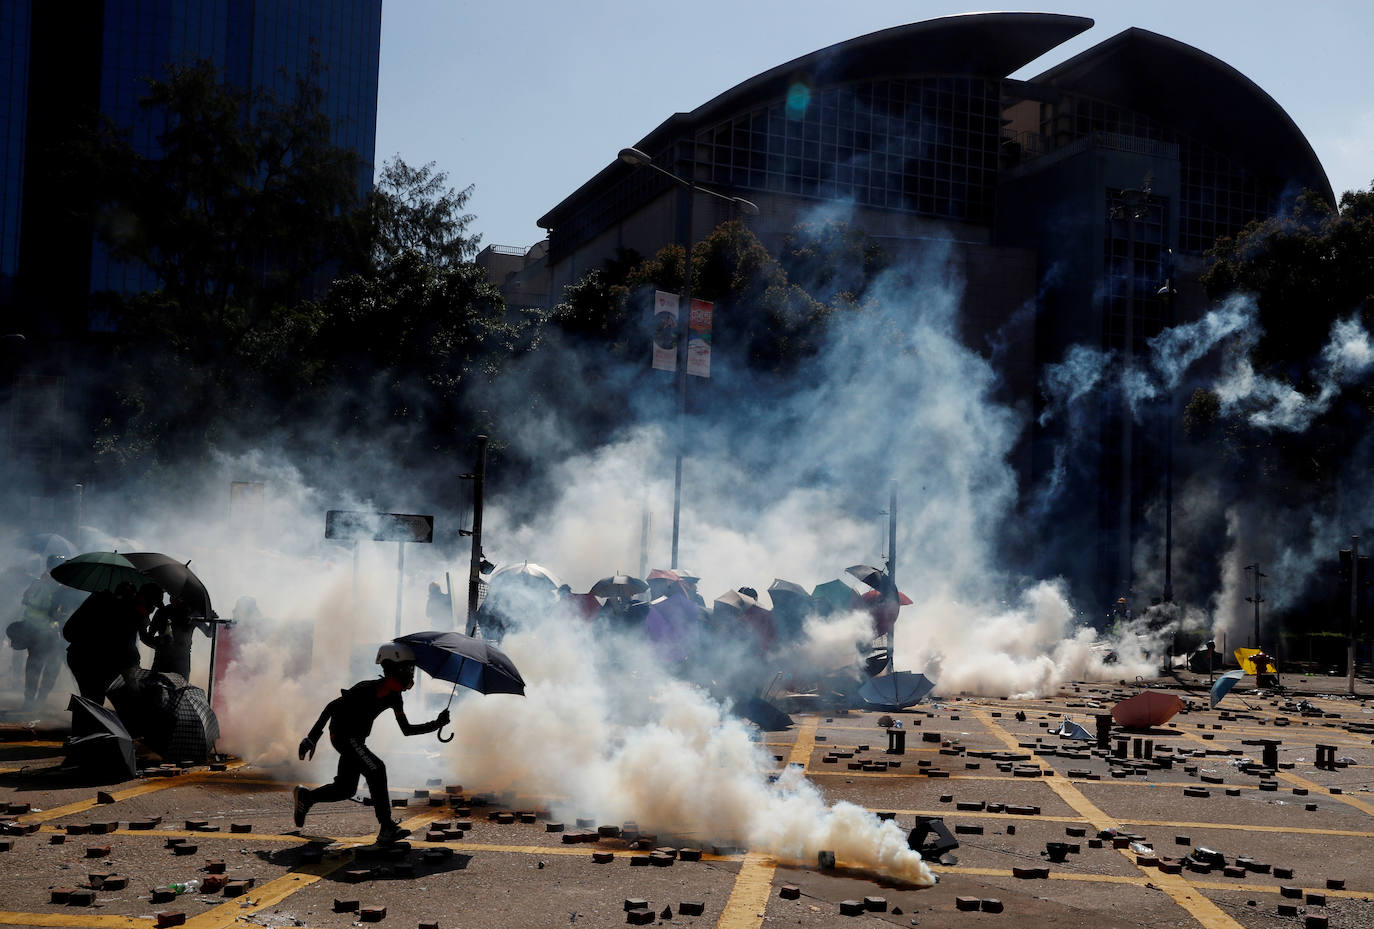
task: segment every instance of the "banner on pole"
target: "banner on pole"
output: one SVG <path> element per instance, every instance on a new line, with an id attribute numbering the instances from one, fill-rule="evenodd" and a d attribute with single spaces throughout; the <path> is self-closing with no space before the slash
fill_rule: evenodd
<path id="1" fill-rule="evenodd" d="M 656 290 L 651 324 L 653 329 L 652 367 L 657 370 L 676 371 L 679 333 L 679 317 L 680 295 Z M 688 318 L 687 373 L 694 376 L 710 377 L 711 334 L 714 303 L 693 298 Z"/>
<path id="2" fill-rule="evenodd" d="M 675 371 L 676 367 L 678 336 L 678 318 L 679 298 L 677 294 L 656 291 L 651 323 L 653 331 L 652 342 L 652 368 L 656 370 Z"/>
<path id="3" fill-rule="evenodd" d="M 711 345 L 711 334 L 713 310 L 713 302 L 692 299 L 689 317 L 689 331 L 687 349 L 687 374 L 697 376 L 710 377 Z"/>

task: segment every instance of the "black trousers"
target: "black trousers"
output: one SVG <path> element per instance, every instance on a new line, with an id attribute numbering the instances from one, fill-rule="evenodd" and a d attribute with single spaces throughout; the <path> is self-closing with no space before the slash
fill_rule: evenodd
<path id="1" fill-rule="evenodd" d="M 379 824 L 385 825 L 391 823 L 390 804 L 385 765 L 365 744 L 362 737 L 349 737 L 337 738 L 331 735 L 331 742 L 339 753 L 339 762 L 334 780 L 330 783 L 306 792 L 305 797 L 310 804 L 350 799 L 356 790 L 360 777 L 366 780 Z"/>

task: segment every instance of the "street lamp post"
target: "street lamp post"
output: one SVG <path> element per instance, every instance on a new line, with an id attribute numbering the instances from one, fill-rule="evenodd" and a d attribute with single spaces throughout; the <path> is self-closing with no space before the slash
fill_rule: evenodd
<path id="1" fill-rule="evenodd" d="M 685 178 L 654 163 L 649 155 L 638 149 L 627 147 L 618 152 L 618 160 L 635 167 L 647 167 L 669 178 L 686 190 L 685 255 L 684 280 L 677 321 L 676 369 L 678 401 L 678 437 L 675 465 L 671 558 L 670 568 L 676 569 L 678 565 L 682 472 L 686 440 L 687 349 L 691 308 L 692 211 L 696 192 L 704 193 L 729 202 L 740 210 L 742 214 L 751 216 L 759 214 L 759 208 L 750 201 L 722 193 L 698 184 L 691 177 Z"/>

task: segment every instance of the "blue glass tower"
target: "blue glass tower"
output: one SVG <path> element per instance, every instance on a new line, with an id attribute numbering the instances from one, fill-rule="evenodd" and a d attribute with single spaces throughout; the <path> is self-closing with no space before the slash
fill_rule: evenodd
<path id="1" fill-rule="evenodd" d="M 264 89 L 287 99 L 314 58 L 336 144 L 359 154 L 359 193 L 371 188 L 374 156 L 382 0 L 73 0 L 61 4 L 37 0 L 6 0 L 0 7 L 0 230 L 0 307 L 20 306 L 26 325 L 55 334 L 84 316 L 85 296 L 102 290 L 136 291 L 152 285 L 136 268 L 110 260 L 90 232 L 48 209 L 52 197 L 36 154 L 62 144 L 77 112 L 94 107 L 130 133 L 134 147 L 144 154 L 156 156 L 157 116 L 138 107 L 149 79 L 164 78 L 170 65 L 209 59 L 234 86 Z"/>

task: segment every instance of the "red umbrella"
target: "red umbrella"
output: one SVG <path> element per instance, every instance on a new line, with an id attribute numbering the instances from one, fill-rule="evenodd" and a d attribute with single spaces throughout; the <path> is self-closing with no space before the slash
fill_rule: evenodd
<path id="1" fill-rule="evenodd" d="M 867 605 L 873 618 L 876 635 L 886 635 L 891 631 L 897 619 L 900 606 L 912 605 L 913 601 L 905 593 L 898 592 L 898 598 L 897 602 L 885 599 L 878 590 L 871 590 L 862 594 L 862 599 Z"/>
<path id="2" fill-rule="evenodd" d="M 1162 725 L 1183 709 L 1184 703 L 1178 696 L 1158 691 L 1146 690 L 1117 704 L 1111 709 L 1111 714 L 1118 724 L 1128 729 L 1146 729 Z"/>

